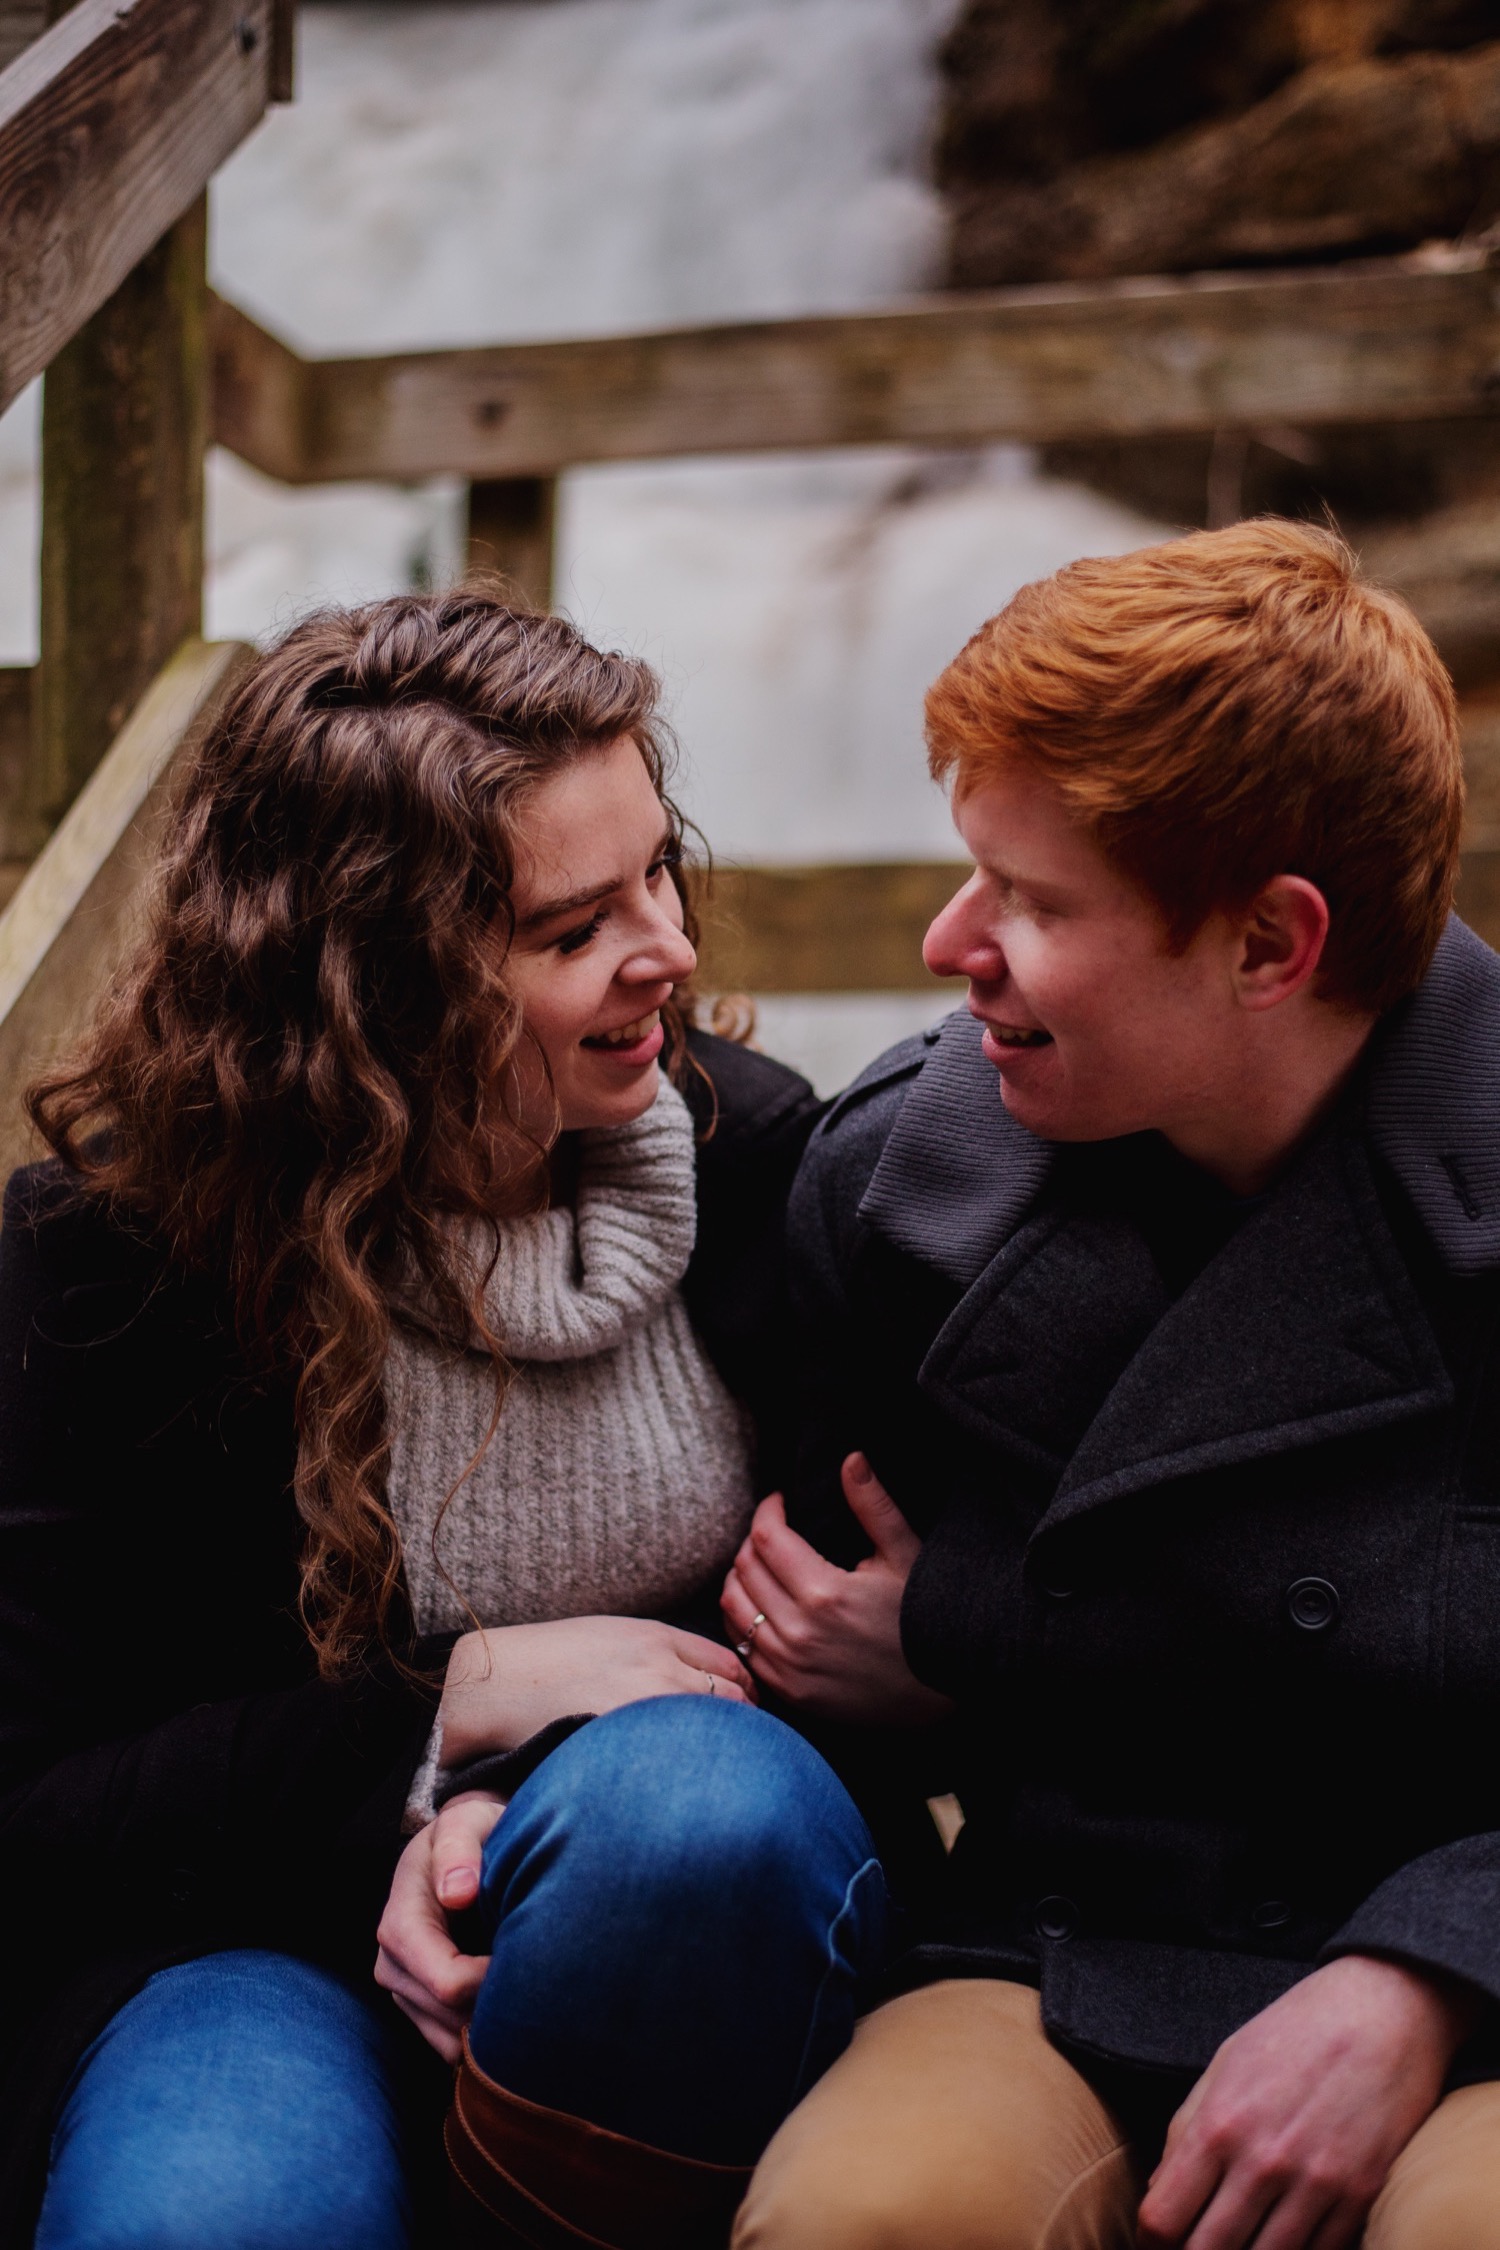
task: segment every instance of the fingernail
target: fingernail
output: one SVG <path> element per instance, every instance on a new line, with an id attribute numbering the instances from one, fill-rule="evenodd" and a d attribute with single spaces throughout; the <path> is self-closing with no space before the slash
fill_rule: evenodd
<path id="1" fill-rule="evenodd" d="M 865 1456 L 860 1455 L 851 1460 L 850 1473 L 855 1482 L 862 1484 L 873 1481 L 873 1473 Z"/>
<path id="2" fill-rule="evenodd" d="M 467 1893 L 473 1886 L 473 1876 L 470 1870 L 460 1868 L 445 1871 L 438 1884 L 438 1898 L 445 1904 L 462 1893 Z"/>

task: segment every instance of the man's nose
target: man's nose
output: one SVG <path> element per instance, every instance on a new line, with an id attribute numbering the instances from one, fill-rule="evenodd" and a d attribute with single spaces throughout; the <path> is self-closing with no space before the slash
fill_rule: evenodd
<path id="1" fill-rule="evenodd" d="M 940 977 L 994 978 L 1000 954 L 992 933 L 984 927 L 980 891 L 980 877 L 973 876 L 931 923 L 923 945 L 923 961 L 931 973 Z"/>

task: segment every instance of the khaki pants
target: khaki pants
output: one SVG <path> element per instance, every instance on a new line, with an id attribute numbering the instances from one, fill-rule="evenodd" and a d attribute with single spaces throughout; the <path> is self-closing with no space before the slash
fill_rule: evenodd
<path id="1" fill-rule="evenodd" d="M 1141 2180 L 1118 2123 L 1096 2094 L 1044 2038 L 1036 1993 L 995 1979 L 941 1983 L 901 1997 L 861 2021 L 851 2046 L 783 2125 L 764 2154 L 734 2226 L 733 2250 L 1133 2250 Z M 1447 2097 L 1398 2159 L 1367 2224 L 1364 2250 L 1500 2250 L 1500 2087 L 1499 2083 L 1465 2088 Z"/>

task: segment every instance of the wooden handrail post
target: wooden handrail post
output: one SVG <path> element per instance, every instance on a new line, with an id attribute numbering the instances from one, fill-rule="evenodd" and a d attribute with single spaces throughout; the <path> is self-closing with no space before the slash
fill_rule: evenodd
<path id="1" fill-rule="evenodd" d="M 469 569 L 499 574 L 531 604 L 549 611 L 553 602 L 556 478 L 523 476 L 473 481 L 469 487 L 467 548 Z"/>
<path id="2" fill-rule="evenodd" d="M 86 781 L 144 691 L 184 640 L 202 629 L 203 459 L 207 438 L 206 199 L 200 196 L 52 362 L 44 381 L 42 458 L 41 653 L 34 748 L 25 800 L 36 850 Z"/>

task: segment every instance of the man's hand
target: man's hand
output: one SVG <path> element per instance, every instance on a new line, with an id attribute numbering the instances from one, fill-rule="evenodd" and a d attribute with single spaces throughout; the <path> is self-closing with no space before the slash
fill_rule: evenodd
<path id="1" fill-rule="evenodd" d="M 1144 2250 L 1183 2245 L 1191 2250 L 1339 2250 L 1355 2242 L 1393 2162 L 1437 2103 L 1452 2057 L 1472 2026 L 1478 2002 L 1464 1990 L 1371 1956 L 1349 1955 L 1314 1972 L 1225 2041 L 1177 2114 L 1139 2215 L 1139 2241 Z"/>
<path id="2" fill-rule="evenodd" d="M 482 1847 L 503 1810 L 503 1799 L 478 1791 L 459 1794 L 412 1839 L 401 1856 L 377 1934 L 376 1979 L 446 2062 L 458 2062 L 461 2037 L 489 1965 L 487 1956 L 464 1956 L 452 1942 L 446 1915 L 470 1907 L 479 1896 Z"/>
<path id="3" fill-rule="evenodd" d="M 581 1713 L 599 1714 L 631 1702 L 673 1693 L 712 1693 L 731 1701 L 754 1701 L 754 1681 L 738 1658 L 718 1642 L 650 1619 L 594 1616 L 476 1631 L 462 1636 L 451 1653 L 441 1704 L 444 1763 L 452 1769 L 482 1755 L 515 1747 L 555 1719 Z"/>
<path id="4" fill-rule="evenodd" d="M 921 1544 L 862 1456 L 855 1453 L 843 1464 L 842 1479 L 848 1503 L 877 1550 L 851 1572 L 838 1569 L 788 1527 L 780 1494 L 764 1499 L 725 1582 L 721 1609 L 736 1645 L 750 1644 L 747 1658 L 757 1678 L 796 1707 L 824 1717 L 868 1723 L 925 1724 L 948 1713 L 952 1703 L 918 1681 L 905 1662 L 900 1635 L 900 1609 L 907 1577 Z"/>

